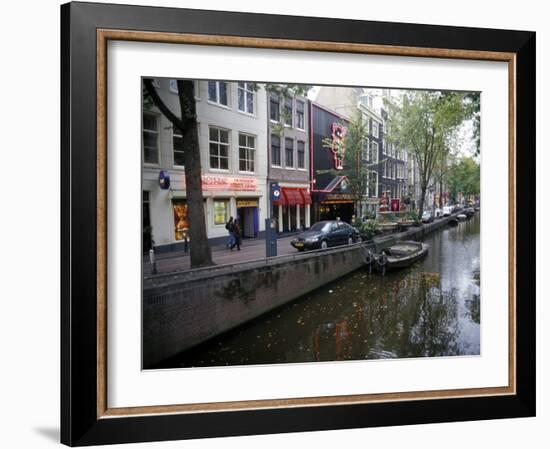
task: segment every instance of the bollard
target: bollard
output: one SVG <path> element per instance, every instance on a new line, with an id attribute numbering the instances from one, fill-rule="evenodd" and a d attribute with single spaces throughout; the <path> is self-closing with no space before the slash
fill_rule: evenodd
<path id="1" fill-rule="evenodd" d="M 149 255 L 150 263 L 152 267 L 152 274 L 157 274 L 156 260 L 154 250 L 152 247 L 149 251 Z"/>

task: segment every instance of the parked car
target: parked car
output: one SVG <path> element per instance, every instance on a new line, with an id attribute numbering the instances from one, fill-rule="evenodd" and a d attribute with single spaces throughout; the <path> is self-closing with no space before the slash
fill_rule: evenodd
<path id="1" fill-rule="evenodd" d="M 443 217 L 443 213 L 442 209 L 438 208 L 437 207 L 434 211 L 434 217 L 437 219 Z"/>
<path id="2" fill-rule="evenodd" d="M 424 210 L 422 216 L 422 222 L 425 223 L 429 223 L 433 222 L 434 218 L 434 215 L 431 210 Z"/>
<path id="3" fill-rule="evenodd" d="M 355 243 L 361 241 L 359 231 L 350 225 L 342 221 L 335 220 L 325 221 L 317 222 L 307 230 L 297 235 L 290 243 L 295 248 L 301 251 L 312 249 L 324 249 L 333 246 Z"/>
<path id="4" fill-rule="evenodd" d="M 450 216 L 453 211 L 453 206 L 443 206 L 443 216 Z"/>

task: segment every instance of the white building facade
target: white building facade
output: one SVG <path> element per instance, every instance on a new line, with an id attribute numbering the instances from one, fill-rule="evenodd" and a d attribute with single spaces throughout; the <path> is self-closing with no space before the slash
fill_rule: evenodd
<path id="1" fill-rule="evenodd" d="M 262 86 L 244 82 L 206 81 L 195 81 L 195 87 L 198 134 L 202 172 L 202 182 L 207 233 L 210 243 L 218 243 L 228 238 L 228 232 L 224 226 L 231 216 L 240 220 L 244 238 L 259 238 L 264 231 L 264 224 L 268 209 L 267 174 L 267 116 L 266 93 Z M 149 229 L 156 250 L 161 252 L 181 249 L 188 236 L 187 210 L 182 138 L 166 117 L 154 106 L 147 107 L 146 102 L 143 109 L 142 170 L 143 211 L 143 228 Z M 160 96 L 170 109 L 177 114 L 179 110 L 179 101 L 176 80 L 158 79 L 154 83 Z M 159 174 L 166 171 L 170 178 L 170 189 L 160 189 Z"/>

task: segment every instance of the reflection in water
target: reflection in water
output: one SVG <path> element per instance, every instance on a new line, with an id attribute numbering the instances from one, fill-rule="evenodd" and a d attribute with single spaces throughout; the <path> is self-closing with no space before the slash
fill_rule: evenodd
<path id="1" fill-rule="evenodd" d="M 428 237 L 426 241 L 431 247 L 427 258 L 410 268 L 389 273 L 384 277 L 361 270 L 322 288 L 303 298 L 232 332 L 224 335 L 168 362 L 167 366 L 209 366 L 393 358 L 437 356 L 476 355 L 480 353 L 480 264 L 479 215 L 453 228 L 446 228 Z"/>

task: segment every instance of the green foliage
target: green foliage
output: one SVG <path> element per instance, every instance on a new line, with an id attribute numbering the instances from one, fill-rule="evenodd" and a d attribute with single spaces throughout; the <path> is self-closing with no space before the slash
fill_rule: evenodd
<path id="1" fill-rule="evenodd" d="M 452 169 L 448 174 L 447 179 L 451 194 L 452 197 L 456 197 L 457 193 L 460 192 L 464 195 L 477 194 L 480 192 L 480 166 L 475 160 L 469 157 L 463 157 Z"/>
<path id="2" fill-rule="evenodd" d="M 387 101 L 386 105 L 389 110 L 389 133 L 386 137 L 388 141 L 394 142 L 407 149 L 418 167 L 421 192 L 419 216 L 422 214 L 425 195 L 429 185 L 443 172 L 443 168 L 454 150 L 457 146 L 459 129 L 464 122 L 471 119 L 476 109 L 471 99 L 467 98 L 469 94 L 458 92 L 426 91 L 406 91 L 395 101 Z"/>
<path id="3" fill-rule="evenodd" d="M 360 201 L 367 191 L 369 184 L 369 174 L 380 162 L 370 164 L 363 160 L 363 152 L 369 135 L 367 123 L 360 111 L 357 111 L 351 119 L 348 125 L 345 138 L 335 143 L 331 138 L 324 138 L 322 141 L 322 146 L 336 152 L 337 156 L 343 160 L 343 168 L 339 170 L 334 169 L 321 171 L 325 173 L 330 173 L 336 176 L 346 176 L 349 182 L 351 192 L 356 202 Z"/>
<path id="4" fill-rule="evenodd" d="M 369 240 L 371 240 L 378 232 L 378 226 L 376 220 L 368 219 L 370 220 L 367 220 L 362 223 L 360 228 L 361 234 Z"/>

